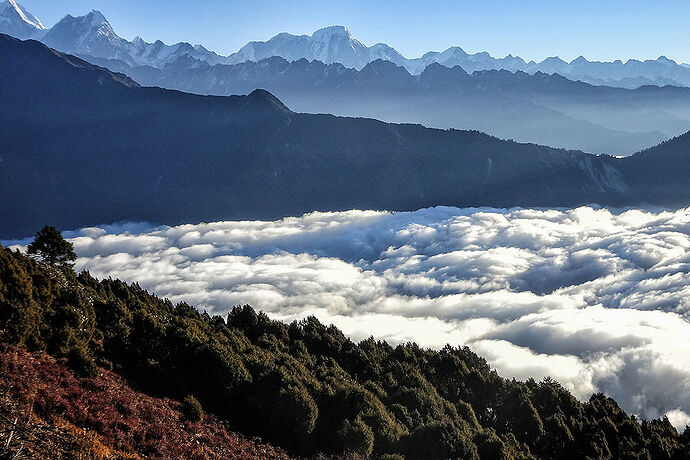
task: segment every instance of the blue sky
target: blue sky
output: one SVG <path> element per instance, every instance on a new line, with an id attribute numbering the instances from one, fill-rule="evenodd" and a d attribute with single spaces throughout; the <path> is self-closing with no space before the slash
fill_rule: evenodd
<path id="1" fill-rule="evenodd" d="M 441 0 L 418 1 L 398 0 L 359 0 L 334 2 L 307 0 L 256 0 L 250 1 L 212 0 L 22 0 L 22 4 L 41 19 L 46 26 L 51 26 L 65 14 L 80 15 L 94 9 L 102 10 L 120 36 L 130 39 L 139 34 L 148 41 L 160 39 L 167 43 L 182 41 L 201 44 L 224 55 L 233 52 L 250 40 L 264 40 L 282 31 L 299 34 L 310 33 L 323 26 L 335 24 L 346 25 L 355 37 L 367 45 L 385 41 L 407 57 L 417 57 L 427 50 L 442 50 L 452 45 L 459 45 L 469 52 L 487 51 L 498 58 L 510 54 L 537 60 L 556 54 L 570 61 L 581 54 L 589 59 L 606 60 L 635 58 L 646 59 L 663 55 L 681 62 L 690 62 L 690 1 L 606 0 L 461 1 Z"/>

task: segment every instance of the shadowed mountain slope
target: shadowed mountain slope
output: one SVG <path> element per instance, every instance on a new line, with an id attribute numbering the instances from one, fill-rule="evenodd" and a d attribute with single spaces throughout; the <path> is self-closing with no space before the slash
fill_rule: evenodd
<path id="1" fill-rule="evenodd" d="M 472 206 L 572 206 L 587 203 L 630 205 L 646 202 L 667 205 L 688 204 L 687 180 L 678 172 L 687 169 L 687 151 L 667 156 L 669 161 L 654 162 L 654 150 L 627 160 L 500 140 L 475 131 L 437 130 L 415 125 L 382 123 L 376 120 L 293 113 L 267 91 L 257 90 L 247 96 L 211 97 L 154 88 L 142 88 L 128 78 L 52 50 L 34 40 L 24 42 L 2 34 L 0 38 L 0 170 L 0 206 L 8 217 L 0 223 L 0 236 L 9 237 L 28 235 L 47 221 L 65 228 L 129 219 L 168 223 L 235 218 L 273 218 L 318 210 L 361 208 L 404 210 L 437 205 Z M 637 187 L 645 173 L 642 164 L 651 160 L 659 172 Z M 654 193 L 655 187 L 663 182 L 667 194 Z"/>

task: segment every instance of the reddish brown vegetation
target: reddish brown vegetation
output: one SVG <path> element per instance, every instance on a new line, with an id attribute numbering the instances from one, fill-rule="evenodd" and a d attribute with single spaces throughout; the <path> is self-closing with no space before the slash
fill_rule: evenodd
<path id="1" fill-rule="evenodd" d="M 180 403 L 167 399 L 155 398 L 133 391 L 120 376 L 104 370 L 97 378 L 77 378 L 62 362 L 42 353 L 30 353 L 20 347 L 0 344 L 0 456 L 8 455 L 13 458 L 40 458 L 174 458 L 197 459 L 215 458 L 232 459 L 288 459 L 287 455 L 274 447 L 248 440 L 229 430 L 226 424 L 209 415 L 199 422 L 186 421 L 180 410 Z"/>

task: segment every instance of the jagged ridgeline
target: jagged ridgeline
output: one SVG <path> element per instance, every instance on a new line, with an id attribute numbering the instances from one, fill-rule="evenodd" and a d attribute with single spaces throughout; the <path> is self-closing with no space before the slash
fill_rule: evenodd
<path id="1" fill-rule="evenodd" d="M 183 400 L 194 414 L 211 413 L 247 436 L 258 436 L 298 457 L 351 452 L 374 458 L 491 458 L 630 458 L 687 459 L 690 448 L 690 428 L 680 435 L 666 419 L 640 421 L 622 411 L 614 400 L 598 393 L 582 404 L 554 380 L 520 382 L 502 378 L 468 348 L 447 346 L 438 352 L 411 344 L 395 346 L 371 338 L 356 344 L 335 327 L 323 325 L 313 317 L 289 324 L 274 321 L 248 306 L 234 308 L 225 318 L 202 313 L 184 303 L 177 305 L 149 294 L 137 285 L 110 279 L 98 281 L 85 272 L 76 275 L 71 268 L 43 264 L 18 253 L 0 247 L 0 339 L 8 346 L 18 344 L 33 352 L 43 351 L 68 362 L 77 378 L 97 382 L 109 368 L 124 377 L 129 385 L 153 396 Z"/>

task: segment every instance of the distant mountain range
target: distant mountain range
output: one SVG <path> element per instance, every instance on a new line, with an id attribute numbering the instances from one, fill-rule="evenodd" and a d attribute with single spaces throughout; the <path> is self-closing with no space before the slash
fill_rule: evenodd
<path id="1" fill-rule="evenodd" d="M 47 31 L 39 20 L 13 0 L 0 3 L 0 33 L 6 33 L 22 39 L 29 38 L 39 39 L 50 46 L 63 52 L 106 59 L 117 59 L 133 66 L 145 65 L 160 68 L 186 54 L 210 64 L 235 64 L 247 61 L 256 61 L 275 56 L 291 61 L 302 59 L 318 60 L 327 64 L 340 63 L 346 67 L 361 70 L 369 63 L 379 59 L 388 60 L 414 74 L 420 74 L 430 64 L 439 63 L 447 67 L 461 66 L 468 73 L 484 70 L 498 70 L 521 71 L 531 74 L 538 72 L 557 73 L 571 79 L 598 85 L 634 88 L 644 85 L 667 85 L 690 86 L 690 68 L 685 64 L 679 64 L 663 56 L 655 60 L 642 61 L 631 59 L 624 63 L 619 60 L 612 62 L 593 62 L 581 57 L 569 62 L 553 56 L 538 63 L 509 55 L 503 58 L 495 58 L 484 52 L 470 54 L 458 47 L 452 47 L 442 52 L 427 52 L 421 58 L 408 59 L 388 45 L 382 43 L 366 46 L 354 38 L 344 26 L 333 26 L 320 29 L 309 36 L 281 33 L 266 41 L 251 41 L 237 52 L 227 56 L 221 56 L 201 46 L 182 42 L 172 45 L 166 45 L 160 41 L 148 43 L 138 37 L 131 42 L 118 36 L 101 12 L 94 11 L 77 18 L 67 15 Z"/>
<path id="2" fill-rule="evenodd" d="M 338 63 L 330 64 L 302 59 L 292 62 L 276 57 L 230 65 L 212 65 L 185 55 L 161 68 L 146 66 L 132 67 L 121 61 L 86 58 L 91 62 L 128 75 L 144 86 L 157 86 L 201 94 L 221 95 L 246 94 L 258 88 L 269 90 L 295 111 L 369 117 L 391 122 L 421 123 L 428 127 L 474 129 L 507 139 L 614 155 L 628 155 L 690 130 L 690 88 L 648 86 L 634 90 L 594 86 L 553 74 L 498 71 L 479 71 L 469 74 L 459 67 L 449 68 L 432 63 L 419 75 L 415 75 L 389 61 L 379 60 L 369 63 L 361 70 L 349 69 Z"/>
<path id="3" fill-rule="evenodd" d="M 140 86 L 127 77 L 52 50 L 40 43 L 0 35 L 0 177 L 0 208 L 5 218 L 0 221 L 0 238 L 23 236 L 49 222 L 63 229 L 126 219 L 168 223 L 243 218 L 272 218 L 315 210 L 366 209 L 404 210 L 439 205 L 470 206 L 571 206 L 593 202 L 620 206 L 647 203 L 672 206 L 690 204 L 690 134 L 643 153 L 622 159 L 505 141 L 474 131 L 441 130 L 365 119 L 294 113 L 267 91 L 257 90 L 246 96 L 213 97 Z"/>
<path id="4" fill-rule="evenodd" d="M 640 61 L 633 59 L 626 61 L 603 62 L 589 61 L 581 56 L 569 63 L 557 57 L 550 57 L 540 62 L 526 61 L 517 56 L 509 55 L 503 58 L 495 58 L 486 52 L 471 54 L 456 45 L 442 52 L 429 51 L 419 58 L 407 59 L 387 44 L 381 43 L 368 47 L 352 36 L 345 26 L 331 26 L 314 32 L 311 36 L 282 33 L 264 42 L 250 42 L 228 58 L 224 63 L 237 63 L 247 61 L 256 61 L 274 56 L 279 56 L 289 61 L 301 59 L 318 60 L 327 64 L 340 63 L 349 68 L 361 69 L 369 63 L 378 59 L 388 60 L 406 69 L 413 74 L 420 74 L 429 64 L 438 63 L 447 67 L 461 66 L 468 73 L 485 70 L 496 70 L 521 71 L 532 74 L 538 72 L 557 73 L 571 79 L 599 85 L 634 88 L 644 85 L 671 85 L 690 86 L 690 73 L 688 69 L 663 56 L 655 60 Z"/>
<path id="5" fill-rule="evenodd" d="M 130 42 L 118 36 L 104 16 L 95 10 L 82 17 L 66 16 L 48 30 L 34 16 L 13 1 L 5 2 L 0 27 L 13 30 L 17 36 L 35 38 L 54 48 L 129 76 L 141 84 L 210 95 L 247 94 L 258 88 L 268 89 L 296 111 L 377 118 L 384 121 L 418 123 L 439 128 L 476 129 L 502 138 L 618 156 L 630 154 L 690 130 L 690 89 L 648 86 L 632 91 L 575 82 L 558 74 L 542 72 L 531 64 L 519 71 L 521 59 L 509 57 L 491 63 L 489 54 L 465 55 L 457 47 L 442 53 L 428 53 L 422 58 L 409 61 L 385 44 L 367 47 L 352 37 L 345 28 L 336 26 L 323 29 L 310 36 L 279 35 L 266 42 L 251 42 L 231 56 L 220 56 L 199 45 L 150 43 L 138 38 Z M 673 65 L 677 75 L 690 74 L 690 68 Z M 567 75 L 568 68 L 559 64 L 558 70 Z M 579 59 L 578 69 L 586 67 L 586 61 Z M 652 69 L 651 62 L 639 68 Z M 497 70 L 492 67 L 506 67 L 512 70 Z M 543 62 L 557 65 L 557 59 Z"/>
<path id="6" fill-rule="evenodd" d="M 115 59 L 131 65 L 147 65 L 160 67 L 182 56 L 188 55 L 212 64 L 226 61 L 226 59 L 206 49 L 200 45 L 193 46 L 187 43 L 179 43 L 172 45 L 165 45 L 161 40 L 149 44 L 138 36 L 131 42 L 117 35 L 102 13 L 94 10 L 83 16 L 75 17 L 67 15 L 49 29 L 45 28 L 37 18 L 27 11 L 14 0 L 0 1 L 0 33 L 5 33 L 21 39 L 36 39 L 64 52 L 106 59 Z"/>

